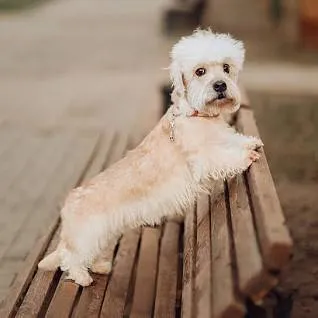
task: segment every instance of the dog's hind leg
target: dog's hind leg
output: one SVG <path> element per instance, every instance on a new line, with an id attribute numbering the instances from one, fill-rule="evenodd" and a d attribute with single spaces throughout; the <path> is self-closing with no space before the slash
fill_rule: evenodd
<path id="1" fill-rule="evenodd" d="M 74 280 L 75 283 L 82 286 L 89 286 L 93 281 L 92 277 L 89 275 L 88 270 L 89 269 L 78 266 L 74 266 L 69 269 L 68 274 L 66 278 L 69 279 Z"/>
<path id="2" fill-rule="evenodd" d="M 103 252 L 97 257 L 93 263 L 90 268 L 92 272 L 100 274 L 107 274 L 111 272 L 112 268 L 112 262 L 114 251 L 116 245 L 118 240 L 118 236 L 117 236 L 107 242 L 107 248 L 105 248 Z"/>
<path id="3" fill-rule="evenodd" d="M 70 250 L 64 248 L 61 253 L 61 257 L 62 263 L 60 267 L 62 271 L 66 271 L 68 274 L 66 277 L 66 279 L 74 280 L 75 283 L 84 286 L 89 286 L 93 281 L 92 277 L 89 275 L 87 263 L 87 259 L 86 255 L 81 255 L 80 251 Z"/>

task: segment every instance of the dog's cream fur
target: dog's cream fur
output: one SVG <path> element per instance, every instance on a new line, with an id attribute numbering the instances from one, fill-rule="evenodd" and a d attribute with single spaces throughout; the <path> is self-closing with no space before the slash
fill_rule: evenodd
<path id="1" fill-rule="evenodd" d="M 67 271 L 70 279 L 85 287 L 93 281 L 87 269 L 100 273 L 108 273 L 111 269 L 111 255 L 107 255 L 107 248 L 112 245 L 126 229 L 138 227 L 145 224 L 152 225 L 160 223 L 163 218 L 180 214 L 194 201 L 200 191 L 210 190 L 211 181 L 225 178 L 244 171 L 251 163 L 259 158 L 259 154 L 254 150 L 263 145 L 259 139 L 238 134 L 228 126 L 219 114 L 236 111 L 240 103 L 240 94 L 236 83 L 239 71 L 242 67 L 244 58 L 243 44 L 226 35 L 215 34 L 209 31 L 197 31 L 191 36 L 183 38 L 172 48 L 170 72 L 174 87 L 173 104 L 167 113 L 153 130 L 137 148 L 129 153 L 121 160 L 94 178 L 91 182 L 72 191 L 61 212 L 62 222 L 61 240 L 56 250 L 39 263 L 39 268 L 53 270 L 60 266 L 63 271 Z M 224 80 L 228 87 L 225 98 L 218 100 L 213 89 L 213 83 L 217 80 Z M 195 76 L 195 70 L 199 67 L 206 67 L 206 74 L 201 77 Z M 175 124 L 174 131 L 175 141 L 169 139 L 172 120 Z M 230 74 L 225 73 L 223 69 L 224 62 L 230 65 Z M 200 112 L 198 117 L 190 117 L 194 110 Z"/>

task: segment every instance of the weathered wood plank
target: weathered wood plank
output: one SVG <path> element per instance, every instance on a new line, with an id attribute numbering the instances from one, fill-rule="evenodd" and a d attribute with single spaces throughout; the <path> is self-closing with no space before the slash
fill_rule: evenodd
<path id="1" fill-rule="evenodd" d="M 262 250 L 263 258 L 266 264 L 270 269 L 279 270 L 288 262 L 291 256 L 292 242 L 289 232 L 286 226 L 285 220 L 276 191 L 274 184 L 268 165 L 264 151 L 260 149 L 261 157 L 257 162 L 252 165 L 247 173 L 247 178 L 255 215 L 256 222 Z M 245 109 L 240 109 L 237 120 L 237 127 L 242 133 L 259 137 L 259 133 L 256 125 L 252 111 Z"/>
<path id="2" fill-rule="evenodd" d="M 210 200 L 208 194 L 201 194 L 197 200 L 197 232 L 196 255 L 196 266 L 195 289 L 195 316 L 204 318 L 205 317 L 210 318 L 212 314 L 211 302 L 212 298 L 212 290 L 211 282 L 212 284 L 211 269 L 211 243 Z"/>
<path id="3" fill-rule="evenodd" d="M 123 317 L 130 282 L 133 268 L 136 257 L 140 235 L 140 229 L 136 230 L 132 230 L 126 233 L 121 239 L 118 252 L 115 259 L 115 262 L 110 280 L 106 292 L 101 312 L 101 317 L 106 317 L 119 318 Z"/>
<path id="4" fill-rule="evenodd" d="M 183 278 L 182 305 L 182 318 L 190 318 L 194 317 L 194 308 L 193 304 L 194 300 L 194 282 L 195 278 L 194 276 L 196 257 L 196 210 L 193 206 L 185 213 L 184 236 L 184 243 Z"/>
<path id="5" fill-rule="evenodd" d="M 72 282 L 64 279 L 65 275 L 63 274 L 61 278 L 60 282 L 50 303 L 45 317 L 50 318 L 67 318 L 71 315 L 74 305 L 74 301 L 77 294 L 79 290 L 79 286 Z"/>
<path id="6" fill-rule="evenodd" d="M 224 194 L 211 201 L 211 229 L 212 251 L 212 306 L 213 318 L 231 318 L 235 317 L 238 318 L 243 317 L 245 313 L 243 305 L 237 300 L 234 291 L 234 279 L 232 271 L 232 263 L 230 247 L 230 239 L 227 216 L 227 212 Z"/>
<path id="7" fill-rule="evenodd" d="M 175 317 L 176 311 L 177 289 L 178 270 L 182 270 L 178 268 L 179 237 L 180 233 L 180 224 L 176 222 L 170 221 L 165 224 L 161 241 L 160 254 L 158 269 L 157 289 L 156 293 L 154 315 L 155 318 L 165 318 L 167 317 L 171 318 Z"/>
<path id="8" fill-rule="evenodd" d="M 142 229 L 141 243 L 140 247 L 135 286 L 134 290 L 132 306 L 130 314 L 130 318 L 148 317 L 152 316 L 155 299 L 155 295 L 157 271 L 158 256 L 161 230 L 160 228 L 153 228 L 147 227 Z"/>
<path id="9" fill-rule="evenodd" d="M 243 176 L 239 175 L 228 182 L 228 186 L 230 205 L 233 234 L 238 274 L 238 285 L 240 290 L 243 294 L 247 295 L 255 301 L 262 299 L 267 292 L 277 283 L 277 279 L 270 275 L 263 265 L 261 254 L 258 246 L 256 234 L 253 223 L 253 219 L 245 186 Z"/>

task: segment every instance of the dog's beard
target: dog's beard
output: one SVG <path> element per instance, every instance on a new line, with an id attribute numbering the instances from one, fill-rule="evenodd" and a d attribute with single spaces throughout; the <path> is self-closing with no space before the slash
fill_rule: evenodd
<path id="1" fill-rule="evenodd" d="M 187 99 L 191 107 L 198 111 L 211 116 L 219 115 L 222 112 L 229 113 L 233 112 L 237 110 L 239 106 L 238 97 L 233 95 L 229 90 L 221 96 L 216 93 L 211 86 L 212 85 L 204 86 L 200 85 L 195 87 L 189 87 Z"/>

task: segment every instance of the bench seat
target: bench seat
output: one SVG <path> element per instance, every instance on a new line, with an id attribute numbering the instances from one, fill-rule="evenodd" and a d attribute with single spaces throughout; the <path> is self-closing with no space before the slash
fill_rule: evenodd
<path id="1" fill-rule="evenodd" d="M 170 220 L 159 227 L 146 227 L 125 233 L 114 247 L 114 266 L 111 275 L 101 275 L 93 274 L 94 282 L 92 286 L 84 288 L 64 279 L 64 275 L 61 271 L 49 272 L 37 271 L 37 265 L 39 260 L 56 246 L 59 233 L 59 218 L 55 220 L 45 236 L 30 253 L 26 261 L 24 269 L 16 280 L 8 296 L 0 308 L 0 317 L 105 317 L 109 318 L 124 317 L 200 317 L 229 318 L 244 317 L 247 311 L 246 300 L 259 303 L 277 283 L 279 274 L 290 259 L 292 243 L 279 202 L 264 152 L 262 149 L 262 156 L 246 173 L 224 182 L 224 192 L 216 197 L 205 194 L 198 198 L 196 204 L 187 211 L 184 222 Z M 127 139 L 120 138 L 110 146 L 109 138 L 104 138 L 101 142 L 78 184 L 88 179 L 122 156 L 127 148 Z M 255 136 L 259 135 L 249 103 L 244 97 L 244 103 L 238 113 L 235 124 L 242 133 Z"/>

